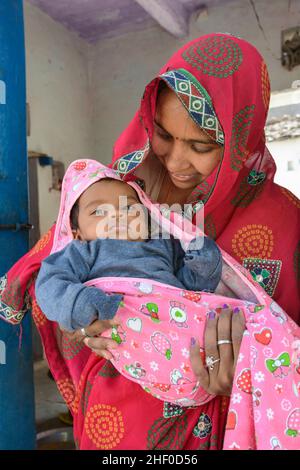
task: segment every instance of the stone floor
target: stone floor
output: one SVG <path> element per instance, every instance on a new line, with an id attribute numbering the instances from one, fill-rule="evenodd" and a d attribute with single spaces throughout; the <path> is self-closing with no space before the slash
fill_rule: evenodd
<path id="1" fill-rule="evenodd" d="M 62 422 L 59 418 L 59 414 L 67 412 L 67 408 L 60 394 L 54 381 L 48 376 L 48 369 L 46 361 L 39 361 L 34 364 L 35 399 L 36 426 L 38 441 L 38 449 L 49 449 L 74 448 L 74 444 L 71 436 L 71 428 L 67 429 L 68 425 Z M 56 442 L 60 439 L 66 439 L 66 437 L 59 437 L 59 431 L 63 432 L 64 429 L 66 431 L 68 442 Z M 51 439 L 51 435 L 46 438 L 44 433 L 51 430 L 53 431 L 53 439 Z M 43 432 L 44 440 L 39 439 L 42 435 Z M 59 430 L 55 432 L 56 439 L 54 438 L 54 430 Z"/>

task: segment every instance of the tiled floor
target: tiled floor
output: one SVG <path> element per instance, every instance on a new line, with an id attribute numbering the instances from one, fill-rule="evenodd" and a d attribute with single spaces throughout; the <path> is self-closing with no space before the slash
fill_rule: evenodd
<path id="1" fill-rule="evenodd" d="M 35 397 L 36 428 L 38 437 L 41 435 L 39 433 L 52 430 L 59 428 L 65 428 L 68 426 L 58 418 L 59 414 L 67 412 L 67 408 L 62 398 L 59 393 L 55 383 L 48 375 L 48 368 L 45 361 L 39 361 L 34 364 Z M 38 448 L 49 449 L 65 448 L 67 444 L 65 444 L 58 448 L 59 444 L 55 445 L 51 442 L 41 444 L 39 440 Z M 47 441 L 51 441 L 50 437 Z"/>

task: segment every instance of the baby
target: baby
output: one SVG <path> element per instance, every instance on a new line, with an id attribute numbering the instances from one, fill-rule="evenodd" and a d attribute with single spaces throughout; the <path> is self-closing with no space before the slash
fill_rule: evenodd
<path id="1" fill-rule="evenodd" d="M 80 196 L 72 208 L 70 219 L 74 240 L 67 244 L 62 250 L 52 254 L 43 261 L 36 283 L 36 294 L 37 302 L 48 319 L 58 322 L 61 328 L 70 331 L 89 326 L 96 320 L 114 319 L 123 296 L 116 293 L 107 294 L 99 288 L 83 285 L 87 281 L 101 277 L 124 277 L 150 279 L 187 290 L 213 292 L 221 279 L 222 256 L 214 241 L 206 237 L 202 240 L 202 249 L 194 249 L 195 242 L 184 251 L 179 240 L 172 237 L 168 239 L 151 237 L 149 233 L 149 213 L 141 203 L 133 187 L 118 179 L 104 178 L 91 184 Z"/>

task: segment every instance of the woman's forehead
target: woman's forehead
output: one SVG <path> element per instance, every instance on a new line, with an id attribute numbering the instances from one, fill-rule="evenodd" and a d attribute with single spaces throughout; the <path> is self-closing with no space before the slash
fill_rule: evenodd
<path id="1" fill-rule="evenodd" d="M 201 127 L 196 124 L 187 111 L 174 91 L 167 87 L 160 92 L 157 101 L 155 119 L 156 123 L 175 138 L 182 139 L 195 139 L 195 140 L 203 138 L 206 142 L 214 142 Z"/>

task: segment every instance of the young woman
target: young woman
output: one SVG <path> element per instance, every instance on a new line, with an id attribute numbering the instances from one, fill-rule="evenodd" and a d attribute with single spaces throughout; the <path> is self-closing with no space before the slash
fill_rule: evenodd
<path id="1" fill-rule="evenodd" d="M 247 42 L 227 34 L 210 34 L 197 39 L 182 47 L 168 62 L 153 81 L 147 86 L 137 114 L 115 144 L 112 165 L 125 181 L 138 179 L 152 199 L 161 203 L 192 203 L 195 216 L 204 203 L 206 233 L 248 270 L 254 278 L 291 318 L 299 322 L 300 303 L 299 288 L 300 245 L 299 240 L 299 201 L 294 195 L 274 183 L 276 165 L 265 144 L 264 127 L 268 110 L 270 87 L 266 65 L 257 50 Z M 84 343 L 97 354 L 90 354 L 90 349 L 75 346 L 67 335 L 62 335 L 43 315 L 36 303 L 34 295 L 34 277 L 42 260 L 51 251 L 54 227 L 27 255 L 13 267 L 2 281 L 2 303 L 7 321 L 20 321 L 27 308 L 27 302 L 31 303 L 34 317 L 41 333 L 51 370 L 63 395 L 73 412 L 75 438 L 80 449 L 218 449 L 222 447 L 233 375 L 244 327 L 243 319 L 227 310 L 217 318 L 208 318 L 205 336 L 205 353 L 219 360 L 213 369 L 203 367 L 197 347 L 191 347 L 192 362 L 201 384 L 207 391 L 218 395 L 214 400 L 200 407 L 184 409 L 167 403 L 163 404 L 123 377 L 105 360 L 106 340 L 102 338 L 86 338 Z M 226 344 L 217 345 L 219 340 L 226 340 Z"/>

